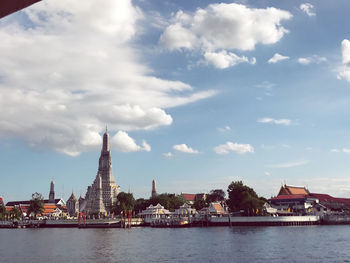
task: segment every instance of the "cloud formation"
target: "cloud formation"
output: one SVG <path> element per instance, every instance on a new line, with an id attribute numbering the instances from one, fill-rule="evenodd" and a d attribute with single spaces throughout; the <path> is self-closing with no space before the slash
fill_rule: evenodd
<path id="1" fill-rule="evenodd" d="M 337 79 L 344 79 L 350 82 L 350 42 L 348 39 L 344 39 L 341 44 L 342 56 L 342 65 L 340 69 L 337 77 L 339 78 Z"/>
<path id="2" fill-rule="evenodd" d="M 216 92 L 211 90 L 198 92 L 194 92 L 191 86 L 181 81 L 162 79 L 152 75 L 152 69 L 142 64 L 140 54 L 134 41 L 137 32 L 141 31 L 140 24 L 143 18 L 141 10 L 133 5 L 131 0 L 105 0 L 102 5 L 98 0 L 86 0 L 83 5 L 70 0 L 55 1 L 47 0 L 38 3 L 26 9 L 22 13 L 28 23 L 24 24 L 10 20 L 0 24 L 0 138 L 21 138 L 30 146 L 39 149 L 49 149 L 75 156 L 83 151 L 99 149 L 100 135 L 106 123 L 111 131 L 147 130 L 172 124 L 173 118 L 166 112 L 167 108 L 179 106 L 213 96 Z"/>
<path id="3" fill-rule="evenodd" d="M 328 60 L 324 57 L 322 57 L 315 55 L 314 55 L 310 57 L 304 57 L 298 58 L 298 63 L 305 65 L 312 64 L 319 64 Z"/>
<path id="4" fill-rule="evenodd" d="M 313 12 L 314 6 L 312 4 L 308 3 L 303 3 L 300 5 L 300 9 L 304 12 L 309 16 L 311 17 L 312 16 L 316 16 L 316 14 L 317 13 Z"/>
<path id="5" fill-rule="evenodd" d="M 342 152 L 346 154 L 350 154 L 350 149 L 346 148 L 340 149 L 342 150 L 335 148 L 330 150 L 332 153 L 337 153 Z"/>
<path id="6" fill-rule="evenodd" d="M 136 144 L 135 140 L 129 136 L 126 132 L 122 131 L 118 131 L 111 139 L 110 141 L 111 147 L 121 152 L 133 152 L 144 151 L 148 152 L 152 150 L 149 144 L 144 140 L 143 139 L 142 144 L 141 146 Z"/>
<path id="7" fill-rule="evenodd" d="M 224 50 L 220 52 L 205 52 L 204 55 L 205 60 L 209 63 L 213 64 L 216 68 L 223 69 L 233 66 L 234 66 L 240 63 L 248 63 L 253 64 L 257 63 L 255 58 L 251 58 L 250 60 L 246 57 L 244 56 L 240 57 L 233 53 Z"/>
<path id="8" fill-rule="evenodd" d="M 274 64 L 280 61 L 286 60 L 290 58 L 288 56 L 284 56 L 278 53 L 275 53 L 268 61 L 269 64 Z"/>
<path id="9" fill-rule="evenodd" d="M 172 22 L 165 30 L 161 36 L 160 40 L 162 44 L 170 50 L 199 50 L 208 62 L 219 68 L 226 68 L 244 62 L 255 63 L 255 58 L 249 59 L 243 56 L 239 56 L 227 50 L 236 50 L 245 51 L 254 50 L 257 44 L 273 44 L 279 41 L 289 31 L 281 25 L 281 21 L 291 19 L 292 15 L 287 11 L 282 10 L 271 7 L 263 9 L 250 8 L 241 4 L 232 3 L 228 4 L 224 3 L 218 4 L 210 4 L 205 9 L 199 8 L 193 13 L 186 13 L 181 10 L 174 15 Z"/>
<path id="10" fill-rule="evenodd" d="M 281 125 L 289 126 L 291 124 L 291 120 L 287 119 L 275 119 L 267 117 L 263 118 L 261 118 L 257 120 L 257 122 L 262 123 L 268 123 L 272 124 Z"/>
<path id="11" fill-rule="evenodd" d="M 185 153 L 194 154 L 198 154 L 199 152 L 199 151 L 194 149 L 190 147 L 185 144 L 177 144 L 179 145 L 174 145 L 173 148 L 176 152 L 177 151 Z"/>
<path id="12" fill-rule="evenodd" d="M 219 145 L 214 148 L 214 150 L 217 154 L 224 155 L 231 153 L 229 152 L 234 152 L 240 154 L 250 153 L 254 153 L 254 148 L 249 144 L 243 144 L 233 143 L 229 141 L 225 144 Z"/>

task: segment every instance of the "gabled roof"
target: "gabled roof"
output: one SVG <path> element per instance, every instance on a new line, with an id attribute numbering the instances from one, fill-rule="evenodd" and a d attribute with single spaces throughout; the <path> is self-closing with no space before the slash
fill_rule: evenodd
<path id="1" fill-rule="evenodd" d="M 221 204 L 217 202 L 212 202 L 209 207 L 209 212 L 211 213 L 220 214 L 225 213 L 225 211 Z"/>
<path id="2" fill-rule="evenodd" d="M 183 194 L 185 193 L 182 194 L 186 201 L 195 201 L 196 197 L 196 194 Z"/>
<path id="3" fill-rule="evenodd" d="M 309 193 L 309 191 L 304 187 L 298 187 L 294 186 L 282 185 L 278 194 L 278 196 L 281 195 L 300 195 L 298 194 L 304 195 L 308 195 Z"/>
<path id="4" fill-rule="evenodd" d="M 73 201 L 77 201 L 76 196 L 75 198 L 73 191 L 72 193 L 68 200 L 67 201 L 67 202 L 71 200 Z"/>

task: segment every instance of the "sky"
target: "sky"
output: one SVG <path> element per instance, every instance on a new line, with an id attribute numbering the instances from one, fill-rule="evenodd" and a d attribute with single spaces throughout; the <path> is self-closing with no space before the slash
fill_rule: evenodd
<path id="1" fill-rule="evenodd" d="M 84 196 L 96 175 L 103 134 L 107 124 L 111 141 L 113 172 L 116 180 L 122 191 L 133 193 L 136 198 L 150 196 L 152 179 L 156 180 L 158 193 L 198 193 L 218 189 L 226 190 L 231 181 L 241 180 L 266 198 L 276 195 L 282 184 L 305 186 L 312 192 L 330 194 L 337 197 L 350 197 L 350 45 L 349 16 L 350 2 L 346 0 L 290 1 L 268 0 L 216 1 L 154 0 L 87 0 L 83 3 L 71 0 L 45 0 L 0 20 L 0 194 L 6 201 L 30 199 L 32 193 L 39 192 L 47 199 L 51 180 L 55 182 L 56 196 L 68 199 L 71 193 Z"/>

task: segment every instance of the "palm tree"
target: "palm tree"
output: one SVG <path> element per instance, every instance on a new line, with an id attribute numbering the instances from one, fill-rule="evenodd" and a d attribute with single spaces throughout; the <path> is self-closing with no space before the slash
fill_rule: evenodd
<path id="1" fill-rule="evenodd" d="M 17 219 L 17 220 L 21 219 L 22 214 L 21 210 L 17 207 L 13 207 L 10 211 L 9 213 L 11 218 L 13 219 Z"/>
<path id="2" fill-rule="evenodd" d="M 29 214 L 34 213 L 34 218 L 35 220 L 38 214 L 43 212 L 44 210 L 44 204 L 43 197 L 40 193 L 34 192 L 36 193 L 32 194 L 32 198 L 30 201 L 30 202 L 28 210 L 28 215 L 31 215 Z"/>

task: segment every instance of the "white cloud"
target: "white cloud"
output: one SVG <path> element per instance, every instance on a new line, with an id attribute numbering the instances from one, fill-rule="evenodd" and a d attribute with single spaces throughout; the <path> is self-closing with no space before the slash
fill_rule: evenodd
<path id="1" fill-rule="evenodd" d="M 234 152 L 240 154 L 250 153 L 254 153 L 254 148 L 249 144 L 243 144 L 233 143 L 229 141 L 225 143 L 227 144 L 223 144 L 215 147 L 214 150 L 217 154 L 223 155 L 228 154 L 231 152 Z"/>
<path id="2" fill-rule="evenodd" d="M 110 140 L 111 148 L 121 152 L 131 152 L 144 151 L 148 152 L 152 150 L 150 146 L 147 142 L 143 140 L 141 146 L 136 144 L 135 140 L 129 136 L 126 132 L 122 131 L 118 131 Z"/>
<path id="3" fill-rule="evenodd" d="M 266 167 L 273 168 L 289 168 L 299 166 L 305 165 L 309 163 L 311 161 L 307 160 L 298 160 L 289 162 L 282 163 L 269 165 Z"/>
<path id="4" fill-rule="evenodd" d="M 329 150 L 334 153 L 336 153 L 340 152 L 339 149 L 335 149 L 337 148 Z"/>
<path id="5" fill-rule="evenodd" d="M 190 147 L 185 144 L 177 144 L 179 145 L 174 145 L 173 148 L 174 150 L 185 153 L 194 154 L 198 154 L 199 152 L 199 151 L 194 149 Z"/>
<path id="6" fill-rule="evenodd" d="M 265 176 L 271 176 L 271 173 L 269 172 L 265 172 Z"/>
<path id="7" fill-rule="evenodd" d="M 313 63 L 314 64 L 319 64 L 328 60 L 324 57 L 322 57 L 315 55 L 314 55 L 310 57 L 304 57 L 298 58 L 298 63 L 306 65 Z"/>
<path id="8" fill-rule="evenodd" d="M 170 158 L 174 156 L 175 155 L 171 152 L 167 152 L 169 153 L 164 153 L 163 156 L 167 158 Z"/>
<path id="9" fill-rule="evenodd" d="M 342 151 L 347 154 L 350 154 L 350 149 L 344 148 L 343 147 Z"/>
<path id="10" fill-rule="evenodd" d="M 260 84 L 255 85 L 255 87 L 260 88 L 261 88 L 267 91 L 271 91 L 275 85 L 275 84 L 268 81 L 264 81 Z"/>
<path id="11" fill-rule="evenodd" d="M 40 149 L 50 149 L 75 156 L 83 151 L 100 149 L 99 139 L 106 123 L 111 131 L 147 130 L 172 124 L 173 118 L 166 112 L 167 108 L 183 105 L 213 96 L 216 92 L 211 90 L 198 92 L 194 92 L 191 86 L 183 82 L 158 78 L 152 75 L 153 70 L 142 64 L 141 53 L 134 42 L 137 32 L 143 31 L 140 27 L 143 15 L 139 8 L 133 6 L 131 0 L 116 1 L 106 0 L 102 4 L 96 0 L 86 0 L 83 5 L 70 0 L 48 0 L 37 3 L 19 14 L 27 15 L 25 26 L 20 21 L 1 23 L 0 28 L 0 138 L 21 138 L 30 146 Z"/>
<path id="12" fill-rule="evenodd" d="M 268 61 L 268 63 L 272 64 L 270 63 L 274 64 L 280 61 L 286 60 L 290 58 L 288 56 L 284 56 L 278 53 L 275 53 L 272 58 L 271 57 Z"/>
<path id="13" fill-rule="evenodd" d="M 218 52 L 205 52 L 204 55 L 205 60 L 209 63 L 213 64 L 216 68 L 223 69 L 233 66 L 234 66 L 240 63 L 246 63 L 255 64 L 257 59 L 253 58 L 249 61 L 247 57 L 244 56 L 240 57 L 235 54 L 234 53 L 223 50 L 223 51 L 216 53 Z"/>
<path id="14" fill-rule="evenodd" d="M 315 16 L 316 14 L 316 13 L 312 11 L 314 7 L 312 4 L 308 3 L 304 3 L 300 5 L 300 9 L 304 12 L 309 16 Z"/>
<path id="15" fill-rule="evenodd" d="M 265 117 L 266 118 L 261 118 L 257 120 L 257 122 L 262 123 L 269 123 L 278 125 L 282 125 L 289 126 L 291 124 L 291 120 L 287 119 L 276 119 Z"/>
<path id="16" fill-rule="evenodd" d="M 218 129 L 217 127 L 218 131 L 223 132 L 231 131 L 231 127 L 227 125 L 224 127 L 220 127 Z"/>
<path id="17" fill-rule="evenodd" d="M 224 3 L 218 4 L 210 4 L 205 9 L 199 8 L 193 13 L 186 13 L 181 10 L 173 17 L 172 22 L 165 30 L 161 36 L 160 40 L 162 44 L 171 50 L 178 50 L 182 49 L 193 50 L 200 50 L 208 61 L 218 68 L 226 68 L 242 62 L 248 62 L 248 57 L 240 57 L 227 50 L 242 50 L 240 51 L 254 50 L 257 44 L 273 44 L 279 41 L 289 31 L 281 25 L 281 21 L 291 19 L 292 15 L 287 11 L 282 10 L 271 7 L 263 9 L 250 8 L 241 4 L 232 3 L 228 4 Z M 256 59 L 252 58 L 248 63 L 255 64 Z"/>
<path id="18" fill-rule="evenodd" d="M 346 39 L 344 39 L 341 44 L 342 44 L 342 61 L 344 65 L 350 66 L 350 41 Z"/>
<path id="19" fill-rule="evenodd" d="M 342 61 L 343 65 L 342 66 L 339 70 L 338 76 L 338 79 L 344 79 L 350 82 L 350 42 L 348 39 L 344 39 L 341 44 L 342 54 Z"/>

